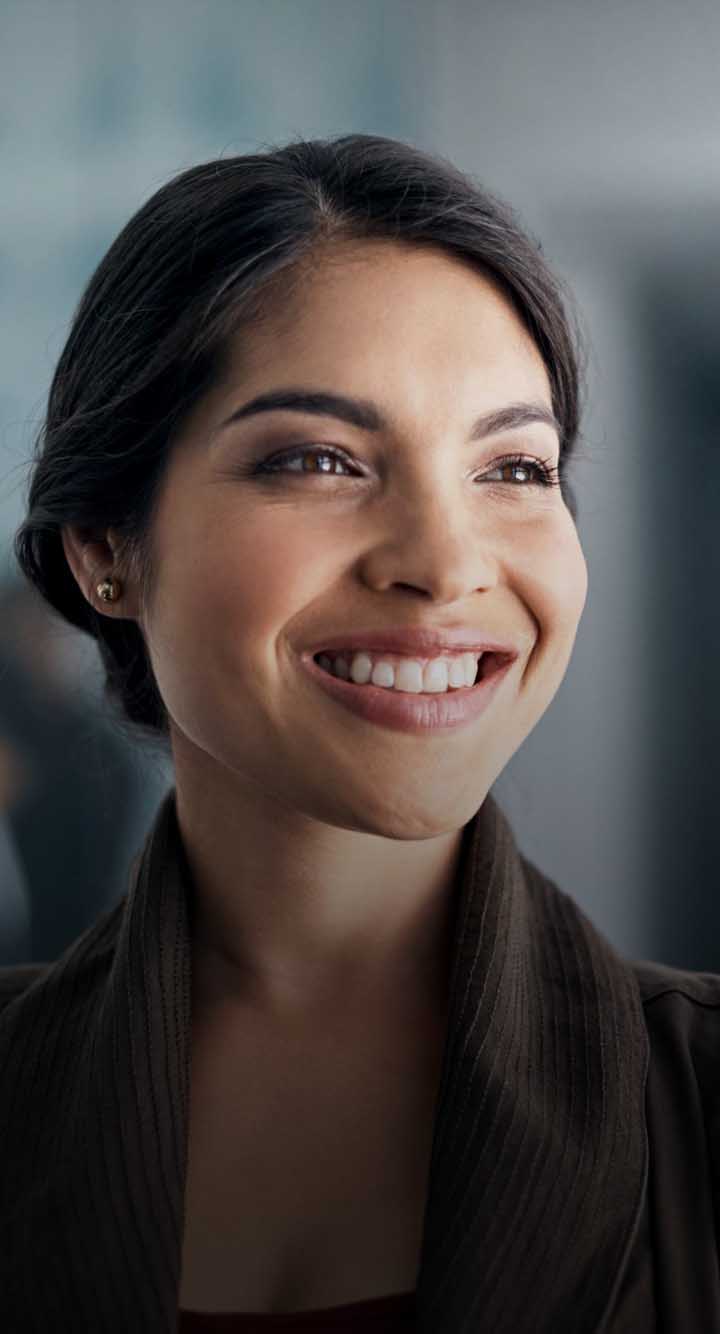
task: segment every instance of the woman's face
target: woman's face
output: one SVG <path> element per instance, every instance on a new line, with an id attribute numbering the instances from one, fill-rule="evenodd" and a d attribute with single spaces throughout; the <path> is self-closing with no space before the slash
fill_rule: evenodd
<path id="1" fill-rule="evenodd" d="M 550 386 L 541 356 L 509 305 L 490 282 L 443 252 L 374 241 L 344 245 L 314 266 L 260 333 L 236 338 L 221 379 L 187 420 L 170 459 L 152 533 L 157 576 L 150 605 L 138 613 L 162 697 L 169 712 L 177 780 L 219 797 L 266 801 L 279 813 L 397 838 L 425 838 L 463 825 L 478 809 L 493 782 L 550 704 L 566 671 L 587 591 L 587 571 L 575 526 L 557 485 L 544 487 L 529 474 L 496 463 L 512 453 L 557 466 L 560 442 L 552 425 L 536 422 L 471 442 L 471 425 L 479 415 L 523 401 L 551 406 Z M 452 730 L 401 732 L 358 717 L 321 690 L 299 661 L 304 650 L 356 628 L 441 627 L 459 623 L 521 650 L 484 714 Z M 285 386 L 371 400 L 388 425 L 372 432 L 339 419 L 287 410 L 258 414 L 223 427 L 226 418 L 257 395 Z M 334 446 L 348 459 L 328 472 L 304 473 L 298 457 L 270 476 L 251 475 L 252 465 L 297 445 Z"/>

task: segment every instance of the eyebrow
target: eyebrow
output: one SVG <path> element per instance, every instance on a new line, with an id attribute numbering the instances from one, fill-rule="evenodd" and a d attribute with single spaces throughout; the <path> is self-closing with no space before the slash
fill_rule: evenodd
<path id="1" fill-rule="evenodd" d="M 379 432 L 390 428 L 390 423 L 377 406 L 369 400 L 299 387 L 287 387 L 264 392 L 238 408 L 220 425 L 220 430 L 254 415 L 282 410 L 335 418 L 366 431 Z M 546 405 L 538 401 L 512 403 L 479 416 L 472 425 L 469 440 L 475 441 L 500 432 L 537 422 L 548 425 L 562 437 L 562 428 L 554 414 Z"/>

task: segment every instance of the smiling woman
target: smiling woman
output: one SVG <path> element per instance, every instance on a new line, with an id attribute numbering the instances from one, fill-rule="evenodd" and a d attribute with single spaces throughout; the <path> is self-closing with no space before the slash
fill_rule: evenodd
<path id="1" fill-rule="evenodd" d="M 97 639 L 110 699 L 133 734 L 168 746 L 176 779 L 129 874 L 127 895 L 54 963 L 0 970 L 0 1143 L 0 1324 L 18 1332 L 49 1328 L 121 1330 L 416 1329 L 424 1334 L 626 1334 L 658 1328 L 720 1332 L 716 1232 L 720 978 L 622 959 L 568 896 L 523 855 L 490 789 L 550 705 L 569 664 L 589 585 L 568 472 L 579 433 L 582 343 L 568 297 L 510 208 L 448 162 L 392 139 L 352 134 L 198 165 L 163 186 L 124 227 L 87 285 L 55 373 L 15 550 L 22 571 L 59 614 Z"/>

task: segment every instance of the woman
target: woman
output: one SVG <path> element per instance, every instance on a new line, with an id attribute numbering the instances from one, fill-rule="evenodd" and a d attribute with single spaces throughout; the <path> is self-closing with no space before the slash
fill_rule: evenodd
<path id="1" fill-rule="evenodd" d="M 490 788 L 547 708 L 566 673 L 588 587 L 568 471 L 579 428 L 579 343 L 560 286 L 510 210 L 447 162 L 390 139 L 355 135 L 195 166 L 159 190 L 127 224 L 89 281 L 57 368 L 16 551 L 22 570 L 61 616 L 97 638 L 109 693 L 133 728 L 169 746 L 176 779 L 133 866 L 127 895 L 54 963 L 3 970 L 0 1303 L 5 1328 L 110 1331 L 305 1329 L 569 1334 L 651 1330 L 720 1331 L 716 1242 L 719 977 L 623 960 L 564 892 L 522 855 Z"/>

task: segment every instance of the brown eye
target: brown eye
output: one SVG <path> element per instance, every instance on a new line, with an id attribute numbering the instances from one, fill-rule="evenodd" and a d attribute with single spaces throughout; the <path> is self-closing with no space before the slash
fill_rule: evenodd
<path id="1" fill-rule="evenodd" d="M 303 462 L 296 475 L 308 474 L 315 475 L 343 475 L 334 470 L 334 464 L 338 463 L 347 468 L 349 464 L 345 455 L 334 447 L 306 445 L 293 448 L 262 462 L 255 470 L 260 473 L 272 473 L 285 471 L 289 463 L 299 459 Z M 306 460 L 311 458 L 315 459 L 315 466 L 306 466 Z"/>
<path id="2" fill-rule="evenodd" d="M 552 466 L 550 459 L 544 462 L 523 455 L 512 455 L 497 461 L 493 470 L 495 472 L 508 470 L 512 471 L 519 470 L 525 473 L 528 480 L 521 483 L 514 482 L 513 485 L 537 485 L 550 487 L 559 483 L 558 469 Z M 501 477 L 501 482 L 509 479 Z"/>
<path id="3" fill-rule="evenodd" d="M 346 471 L 352 467 L 346 454 L 334 446 L 316 445 L 301 445 L 274 455 L 255 466 L 252 473 L 264 475 L 291 472 L 289 465 L 298 461 L 302 465 L 294 471 L 295 476 L 356 476 L 360 474 Z M 518 454 L 497 460 L 492 472 L 509 472 L 520 471 L 524 476 L 517 482 L 506 476 L 499 479 L 516 487 L 539 486 L 548 487 L 559 484 L 558 470 L 550 460 L 543 462 L 536 459 Z M 492 480 L 487 473 L 482 474 L 480 480 Z M 338 470 L 336 464 L 346 470 L 344 474 Z"/>

